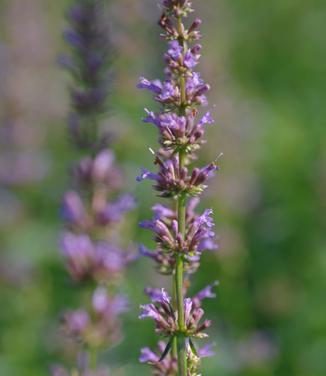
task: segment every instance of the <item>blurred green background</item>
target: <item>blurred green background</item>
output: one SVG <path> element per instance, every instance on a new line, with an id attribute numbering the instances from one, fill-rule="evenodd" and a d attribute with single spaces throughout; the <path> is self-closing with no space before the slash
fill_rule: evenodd
<path id="1" fill-rule="evenodd" d="M 209 97 L 217 125 L 209 129 L 208 143 L 201 153 L 201 162 L 208 161 L 224 152 L 221 174 L 211 183 L 202 206 L 213 206 L 221 246 L 217 254 L 206 255 L 191 288 L 194 292 L 216 279 L 220 280 L 217 300 L 206 302 L 207 316 L 214 321 L 210 339 L 216 344 L 216 357 L 204 361 L 203 376 L 326 376 L 326 245 L 325 241 L 326 177 L 326 2 L 321 0 L 276 0 L 269 2 L 258 0 L 193 0 L 198 13 L 203 20 L 203 57 L 200 70 L 213 87 Z M 69 79 L 56 63 L 58 54 L 66 49 L 61 36 L 66 24 L 64 14 L 69 4 L 69 0 L 0 0 L 0 94 L 1 128 L 9 118 L 16 125 L 8 140 L 5 131 L 0 134 L 0 376 L 45 376 L 51 362 L 65 361 L 58 345 L 58 315 L 66 307 L 74 306 L 75 290 L 70 284 L 58 251 L 57 239 L 60 230 L 59 207 L 60 198 L 68 184 L 68 167 L 75 157 L 67 141 L 65 119 L 68 109 L 67 87 Z M 156 201 L 149 184 L 136 185 L 135 178 L 141 166 L 150 167 L 152 159 L 147 147 L 157 145 L 155 128 L 142 124 L 143 107 L 154 107 L 152 99 L 135 88 L 139 76 L 160 77 L 163 65 L 161 56 L 164 50 L 156 24 L 160 11 L 155 0 L 111 0 L 109 8 L 112 40 L 115 46 L 115 73 L 110 124 L 116 135 L 115 149 L 126 176 L 126 190 L 133 192 L 138 201 L 138 209 L 130 215 L 126 239 L 151 245 L 150 234 L 137 229 L 138 220 L 150 217 L 150 205 Z M 130 296 L 132 310 L 125 318 L 125 337 L 122 344 L 102 355 L 117 375 L 149 375 L 149 368 L 138 364 L 139 347 L 156 343 L 152 323 L 137 320 L 138 306 L 147 300 L 142 293 L 144 285 L 168 285 L 166 278 L 158 277 L 149 261 L 140 259 L 130 270 L 124 289 Z"/>

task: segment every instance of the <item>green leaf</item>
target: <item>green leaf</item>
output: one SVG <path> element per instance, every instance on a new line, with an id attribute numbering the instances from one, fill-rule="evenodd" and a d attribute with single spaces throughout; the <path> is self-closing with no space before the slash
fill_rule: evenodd
<path id="1" fill-rule="evenodd" d="M 159 360 L 160 363 L 168 354 L 171 348 L 174 337 L 171 337 L 161 357 Z"/>
<path id="2" fill-rule="evenodd" d="M 196 348 L 191 339 L 190 337 L 189 340 L 189 344 L 192 351 L 195 356 L 199 356 L 198 355 Z"/>

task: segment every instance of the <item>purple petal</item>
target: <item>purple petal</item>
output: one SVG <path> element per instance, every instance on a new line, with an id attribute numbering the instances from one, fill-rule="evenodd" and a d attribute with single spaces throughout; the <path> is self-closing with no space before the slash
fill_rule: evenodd
<path id="1" fill-rule="evenodd" d="M 215 282 L 210 285 L 209 285 L 199 292 L 199 293 L 194 297 L 201 301 L 206 298 L 214 298 L 216 297 L 216 293 L 213 292 L 213 288 L 214 288 L 218 285 L 218 281 L 215 281 Z"/>
<path id="2" fill-rule="evenodd" d="M 165 81 L 163 87 L 161 91 L 161 95 L 160 93 L 159 98 L 160 99 L 164 101 L 174 96 L 175 94 L 175 88 L 171 82 L 169 81 Z"/>
<path id="3" fill-rule="evenodd" d="M 147 113 L 147 117 L 143 118 L 143 122 L 148 123 L 152 123 L 157 126 L 161 125 L 160 124 L 160 120 L 158 116 L 156 116 L 156 115 L 153 111 L 149 111 L 149 110 L 145 108 L 145 112 Z"/>
<path id="4" fill-rule="evenodd" d="M 109 301 L 106 289 L 102 287 L 98 287 L 95 291 L 92 298 L 92 305 L 96 312 L 104 312 L 107 308 L 109 304 Z"/>
<path id="5" fill-rule="evenodd" d="M 198 60 L 193 54 L 190 50 L 188 50 L 185 56 L 184 60 L 184 64 L 188 69 L 192 69 L 198 64 Z"/>
<path id="6" fill-rule="evenodd" d="M 139 247 L 139 251 L 142 256 L 149 257 L 153 258 L 154 257 L 154 253 L 147 248 L 143 245 L 141 244 Z"/>
<path id="7" fill-rule="evenodd" d="M 107 176 L 111 169 L 114 161 L 114 156 L 112 152 L 108 150 L 104 150 L 98 154 L 94 160 L 92 169 L 92 173 L 95 180 L 104 180 Z"/>
<path id="8" fill-rule="evenodd" d="M 157 180 L 158 176 L 157 174 L 153 173 L 146 169 L 142 168 L 141 171 L 141 173 L 136 179 L 137 182 L 140 182 L 146 179 L 151 180 Z"/>
<path id="9" fill-rule="evenodd" d="M 213 344 L 208 344 L 203 347 L 198 349 L 198 354 L 200 358 L 210 357 L 215 356 L 215 352 L 213 350 Z"/>
<path id="10" fill-rule="evenodd" d="M 163 87 L 162 83 L 158 80 L 150 81 L 143 77 L 141 77 L 137 86 L 140 89 L 147 89 L 157 94 L 160 94 L 162 91 L 162 87 Z"/>
<path id="11" fill-rule="evenodd" d="M 150 220 L 143 220 L 145 221 L 141 221 L 139 224 L 140 227 L 146 229 L 150 229 L 148 230 L 155 231 L 156 229 L 156 227 L 155 222 L 154 222 Z"/>
<path id="12" fill-rule="evenodd" d="M 201 119 L 199 123 L 199 125 L 212 124 L 214 123 L 214 120 L 211 115 L 210 111 L 208 111 Z"/>
<path id="13" fill-rule="evenodd" d="M 84 46 L 81 37 L 75 32 L 71 30 L 68 30 L 64 32 L 64 39 L 73 46 L 79 48 L 83 48 Z"/>
<path id="14" fill-rule="evenodd" d="M 127 298 L 123 296 L 119 295 L 116 295 L 111 301 L 111 303 L 110 310 L 114 312 L 114 314 L 119 314 L 125 312 L 129 310 L 129 306 Z"/>
<path id="15" fill-rule="evenodd" d="M 85 215 L 85 209 L 82 201 L 80 197 L 77 192 L 73 191 L 71 191 L 66 193 L 63 199 L 62 212 L 63 218 L 67 221 L 73 223 L 79 223 L 84 219 Z"/>
<path id="16" fill-rule="evenodd" d="M 89 322 L 89 318 L 88 313 L 84 310 L 80 309 L 75 311 L 70 311 L 65 314 L 65 320 L 68 330 L 73 334 L 78 334 L 85 330 Z"/>
<path id="17" fill-rule="evenodd" d="M 65 232 L 62 237 L 60 243 L 63 254 L 67 257 L 78 260 L 82 260 L 94 257 L 94 247 L 92 242 L 88 235 L 77 235 L 69 232 Z"/>
<path id="18" fill-rule="evenodd" d="M 179 42 L 176 40 L 172 40 L 174 41 L 169 42 L 169 48 L 168 53 L 174 60 L 178 60 L 179 58 L 182 54 L 183 50 L 182 46 L 180 46 Z"/>
<path id="19" fill-rule="evenodd" d="M 162 302 L 169 304 L 170 304 L 171 300 L 171 298 L 167 293 L 164 288 L 162 288 L 161 293 L 161 298 Z"/>
<path id="20" fill-rule="evenodd" d="M 197 249 L 198 252 L 207 251 L 214 251 L 218 249 L 219 248 L 217 244 L 211 239 L 205 239 L 201 241 L 198 246 Z"/>
<path id="21" fill-rule="evenodd" d="M 172 218 L 175 216 L 175 212 L 171 209 L 166 207 L 165 206 L 160 204 L 156 204 L 156 205 L 152 207 L 152 209 L 154 213 L 154 218 L 157 219 L 168 218 Z"/>
<path id="22" fill-rule="evenodd" d="M 184 301 L 184 308 L 185 320 L 187 321 L 189 319 L 193 304 L 192 300 L 190 298 L 186 298 Z"/>
<path id="23" fill-rule="evenodd" d="M 149 362 L 151 363 L 155 363 L 159 361 L 159 357 L 147 347 L 141 349 L 141 356 L 140 354 L 139 360 L 141 363 L 145 363 Z"/>
<path id="24" fill-rule="evenodd" d="M 151 318 L 155 320 L 155 321 L 159 321 L 160 317 L 160 315 L 153 304 L 145 304 L 147 305 L 142 305 L 140 306 L 141 312 L 140 316 L 139 314 L 139 319 Z"/>
<path id="25" fill-rule="evenodd" d="M 100 269 L 104 269 L 108 274 L 118 273 L 122 272 L 127 262 L 122 250 L 116 246 L 107 242 L 101 241 L 96 244 L 96 261 L 97 265 Z"/>
<path id="26" fill-rule="evenodd" d="M 135 207 L 135 202 L 134 198 L 130 195 L 123 195 L 118 198 L 115 202 L 108 204 L 106 208 L 102 214 L 103 218 L 103 219 L 108 220 L 113 222 L 117 222 L 120 221 L 125 213 L 131 210 Z"/>
<path id="27" fill-rule="evenodd" d="M 155 288 L 146 287 L 144 291 L 147 296 L 154 302 L 158 302 L 161 301 L 162 297 L 162 293 L 161 289 Z"/>

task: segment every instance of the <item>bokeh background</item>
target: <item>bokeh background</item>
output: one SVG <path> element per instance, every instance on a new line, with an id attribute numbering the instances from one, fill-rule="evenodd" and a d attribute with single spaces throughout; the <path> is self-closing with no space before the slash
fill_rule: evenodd
<path id="1" fill-rule="evenodd" d="M 202 72 L 213 88 L 209 96 L 216 123 L 209 131 L 207 147 L 201 152 L 201 161 L 209 161 L 223 151 L 222 169 L 217 179 L 213 180 L 202 206 L 213 206 L 221 247 L 217 254 L 206 255 L 191 288 L 194 292 L 216 279 L 220 280 L 217 299 L 206 303 L 207 316 L 215 321 L 210 336 L 216 347 L 216 357 L 204 361 L 203 376 L 326 376 L 326 246 L 325 242 L 326 176 L 326 26 L 326 2 L 321 0 L 276 0 L 269 2 L 258 0 L 193 0 L 199 15 L 204 19 Z M 74 157 L 67 138 L 65 118 L 68 111 L 67 86 L 70 78 L 57 66 L 57 55 L 66 49 L 61 36 L 66 24 L 64 14 L 69 4 L 69 0 L 0 0 L 0 300 L 0 376 L 45 376 L 52 362 L 66 361 L 58 345 L 58 315 L 66 307 L 74 304 L 74 288 L 70 285 L 59 254 L 57 242 L 61 226 L 59 214 L 60 198 L 68 184 L 68 168 Z M 164 43 L 160 41 L 156 24 L 160 12 L 156 0 L 110 0 L 109 19 L 115 51 L 115 72 L 110 123 L 116 136 L 115 149 L 126 176 L 127 188 L 138 199 L 138 209 L 129 215 L 126 239 L 151 245 L 150 234 L 138 230 L 137 222 L 150 216 L 149 206 L 156 201 L 149 184 L 136 185 L 135 178 L 141 166 L 150 167 L 152 159 L 147 148 L 156 145 L 156 130 L 141 123 L 143 108 L 153 106 L 151 97 L 135 89 L 140 74 L 152 77 L 161 76 Z M 138 306 L 146 300 L 142 293 L 144 285 L 161 286 L 169 281 L 156 275 L 152 263 L 140 260 L 131 267 L 123 289 L 129 294 L 132 310 L 124 319 L 125 337 L 122 344 L 102 355 L 117 375 L 150 375 L 148 367 L 139 365 L 137 360 L 140 346 L 155 344 L 152 323 L 138 321 Z"/>

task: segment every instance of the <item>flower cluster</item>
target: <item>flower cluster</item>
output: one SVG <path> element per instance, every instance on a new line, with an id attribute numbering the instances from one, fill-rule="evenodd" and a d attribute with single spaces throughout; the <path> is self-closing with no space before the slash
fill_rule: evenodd
<path id="1" fill-rule="evenodd" d="M 106 30 L 103 26 L 103 0 L 76 0 L 68 15 L 70 28 L 65 34 L 65 38 L 72 47 L 72 55 L 63 57 L 62 61 L 74 79 L 74 85 L 71 89 L 72 112 L 69 119 L 69 124 L 72 143 L 79 151 L 81 156 L 72 169 L 72 185 L 63 198 L 61 213 L 65 227 L 60 239 L 60 247 L 70 277 L 83 292 L 83 306 L 78 309 L 66 311 L 63 315 L 63 333 L 71 340 L 79 355 L 89 351 L 90 366 L 78 367 L 78 371 L 73 371 L 72 375 L 85 376 L 98 376 L 107 375 L 107 371 L 99 370 L 94 353 L 106 347 L 111 346 L 119 342 L 122 336 L 120 321 L 120 316 L 127 308 L 126 300 L 119 295 L 118 290 L 127 265 L 135 258 L 131 253 L 121 247 L 118 224 L 123 220 L 125 213 L 133 209 L 135 202 L 130 195 L 121 193 L 124 186 L 122 174 L 116 163 L 114 153 L 108 149 L 107 135 L 100 129 L 102 117 L 106 112 L 108 95 L 108 73 L 110 52 Z M 63 368 L 55 367 L 52 372 L 54 376 L 69 375 Z"/>
<path id="2" fill-rule="evenodd" d="M 176 312 L 172 306 L 171 299 L 163 289 L 160 293 L 155 289 L 148 289 L 145 290 L 152 300 L 153 303 L 141 306 L 142 313 L 141 311 L 140 319 L 148 318 L 152 318 L 156 325 L 156 333 L 169 337 L 177 336 L 181 333 L 187 337 L 205 338 L 208 335 L 204 332 L 211 324 L 210 320 L 201 321 L 204 313 L 203 309 L 201 308 L 201 304 L 198 304 L 202 299 L 197 297 L 197 304 L 195 304 L 192 299 L 188 298 L 184 299 L 184 317 L 185 327 L 182 329 L 179 328 L 178 319 L 178 312 Z"/>
<path id="3" fill-rule="evenodd" d="M 156 181 L 154 188 L 159 192 L 159 196 L 169 198 L 169 197 L 176 198 L 181 195 L 195 196 L 203 192 L 207 186 L 205 183 L 210 176 L 218 169 L 216 162 L 213 162 L 202 168 L 194 168 L 191 174 L 188 173 L 188 168 L 180 166 L 180 158 L 176 155 L 164 161 L 156 155 L 155 162 L 159 167 L 160 171 L 156 174 L 144 169 L 142 170 L 141 175 L 137 177 L 137 181 L 141 181 L 147 179 Z"/>
<path id="4" fill-rule="evenodd" d="M 176 113 L 170 112 L 156 114 L 153 112 L 145 109 L 147 115 L 143 120 L 147 123 L 151 123 L 155 125 L 159 131 L 160 135 L 160 143 L 164 149 L 169 150 L 175 153 L 180 150 L 185 150 L 189 153 L 196 151 L 205 141 L 203 137 L 205 130 L 205 125 L 210 124 L 214 123 L 209 111 L 198 121 L 196 121 L 196 111 L 187 111 L 187 116 L 180 116 Z"/>
<path id="5" fill-rule="evenodd" d="M 167 346 L 160 342 L 158 347 L 160 355 L 146 348 L 142 350 L 141 361 L 151 363 L 155 375 L 168 375 L 197 376 L 200 358 L 205 356 L 205 352 L 197 351 L 191 339 L 207 337 L 205 330 L 210 326 L 210 321 L 203 319 L 204 312 L 200 304 L 204 297 L 214 297 L 211 285 L 191 299 L 184 296 L 187 292 L 186 276 L 198 270 L 202 253 L 206 250 L 213 250 L 217 249 L 214 239 L 212 209 L 206 209 L 201 215 L 194 212 L 200 196 L 206 188 L 208 181 L 218 169 L 217 160 L 201 168 L 190 166 L 197 159 L 196 152 L 206 142 L 204 137 L 207 126 L 214 123 L 210 111 L 201 112 L 199 107 L 208 105 L 207 96 L 210 87 L 196 70 L 199 63 L 202 48 L 198 41 L 201 37 L 199 29 L 202 21 L 197 18 L 187 27 L 183 21 L 183 17 L 187 17 L 194 11 L 190 0 L 162 0 L 163 11 L 159 23 L 163 31 L 161 35 L 167 42 L 167 50 L 164 56 L 165 65 L 164 80 L 140 78 L 137 88 L 149 90 L 160 105 L 160 109 L 157 113 L 145 108 L 146 115 L 142 121 L 152 124 L 158 129 L 160 149 L 156 152 L 150 150 L 155 157 L 154 163 L 158 168 L 157 172 L 142 169 L 136 181 L 152 180 L 158 196 L 171 199 L 171 206 L 158 204 L 153 207 L 154 216 L 152 220 L 140 222 L 140 226 L 153 232 L 157 248 L 153 252 L 142 245 L 140 250 L 143 255 L 153 259 L 160 273 L 173 276 L 172 300 L 165 291 L 146 290 L 153 303 L 141 306 L 141 318 L 150 317 L 155 321 L 156 333 L 169 338 Z"/>
<path id="6" fill-rule="evenodd" d="M 152 209 L 154 213 L 154 218 L 140 223 L 140 227 L 148 229 L 154 232 L 154 239 L 157 245 L 157 249 L 153 252 L 141 245 L 141 251 L 142 255 L 152 258 L 157 263 L 158 269 L 162 274 L 169 274 L 173 273 L 176 261 L 176 255 L 181 254 L 183 260 L 185 264 L 185 268 L 188 273 L 193 273 L 198 269 L 202 253 L 207 250 L 217 250 L 217 245 L 215 242 L 215 234 L 213 230 L 214 224 L 211 216 L 213 211 L 207 208 L 202 215 L 196 214 L 194 210 L 199 200 L 195 198 L 189 202 L 186 213 L 186 232 L 184 237 L 180 232 L 177 217 L 177 212 L 163 205 L 159 204 L 155 205 Z"/>
<path id="7" fill-rule="evenodd" d="M 66 264 L 70 274 L 74 281 L 79 281 L 91 279 L 100 283 L 109 281 L 112 282 L 118 281 L 123 273 L 126 266 L 132 259 L 132 256 L 113 243 L 102 241 L 92 241 L 89 235 L 85 234 L 76 234 L 69 232 L 65 232 L 62 237 L 61 242 L 61 248 L 66 260 Z"/>
<path id="8" fill-rule="evenodd" d="M 158 344 L 158 353 L 154 352 L 148 348 L 143 348 L 141 351 L 140 361 L 143 363 L 148 363 L 152 366 L 154 375 L 175 375 L 177 368 L 177 363 L 176 359 L 172 354 L 168 352 L 174 337 L 180 335 L 177 317 L 178 313 L 174 310 L 171 304 L 171 299 L 164 290 L 150 288 L 146 288 L 145 293 L 151 298 L 152 303 L 140 307 L 142 308 L 140 319 L 149 318 L 153 319 L 156 325 L 156 332 L 173 339 L 167 344 L 161 340 Z M 192 299 L 186 298 L 184 301 L 185 329 L 182 334 L 189 338 L 186 345 L 187 351 L 187 357 L 190 375 L 197 375 L 197 369 L 200 362 L 200 358 L 214 356 L 211 343 L 197 350 L 190 337 L 200 338 L 204 338 L 208 335 L 204 332 L 212 323 L 208 320 L 201 321 L 204 312 L 201 307 L 203 298 L 215 298 L 215 294 L 212 289 L 217 285 L 217 281 L 212 284 L 208 286 L 195 295 Z M 161 355 L 166 353 L 166 356 Z"/>
<path id="9" fill-rule="evenodd" d="M 64 329 L 67 336 L 83 343 L 87 343 L 90 346 L 97 348 L 110 345 L 119 341 L 121 337 L 121 331 L 119 319 L 119 315 L 127 310 L 127 303 L 126 299 L 120 296 L 109 296 L 105 288 L 101 287 L 98 287 L 93 294 L 90 313 L 85 309 L 81 309 L 65 312 L 63 317 Z"/>
<path id="10" fill-rule="evenodd" d="M 141 349 L 141 355 L 139 359 L 141 363 L 146 363 L 151 364 L 153 370 L 153 374 L 158 376 L 163 375 L 170 376 L 174 376 L 177 371 L 177 361 L 175 357 L 173 357 L 171 353 L 167 354 L 162 360 L 160 355 L 163 354 L 168 345 L 163 341 L 159 341 L 157 351 L 153 351 L 148 347 Z"/>
<path id="11" fill-rule="evenodd" d="M 141 350 L 140 363 L 147 363 L 152 366 L 153 374 L 157 376 L 172 376 L 176 375 L 177 369 L 177 361 L 175 357 L 174 358 L 170 352 L 161 360 L 161 354 L 167 349 L 167 344 L 163 341 L 159 341 L 156 352 L 147 347 Z M 187 358 L 189 366 L 189 371 L 190 375 L 201 376 L 196 373 L 199 365 L 200 358 L 210 357 L 215 355 L 210 344 L 196 350 L 196 355 L 189 345 L 187 347 Z"/>

